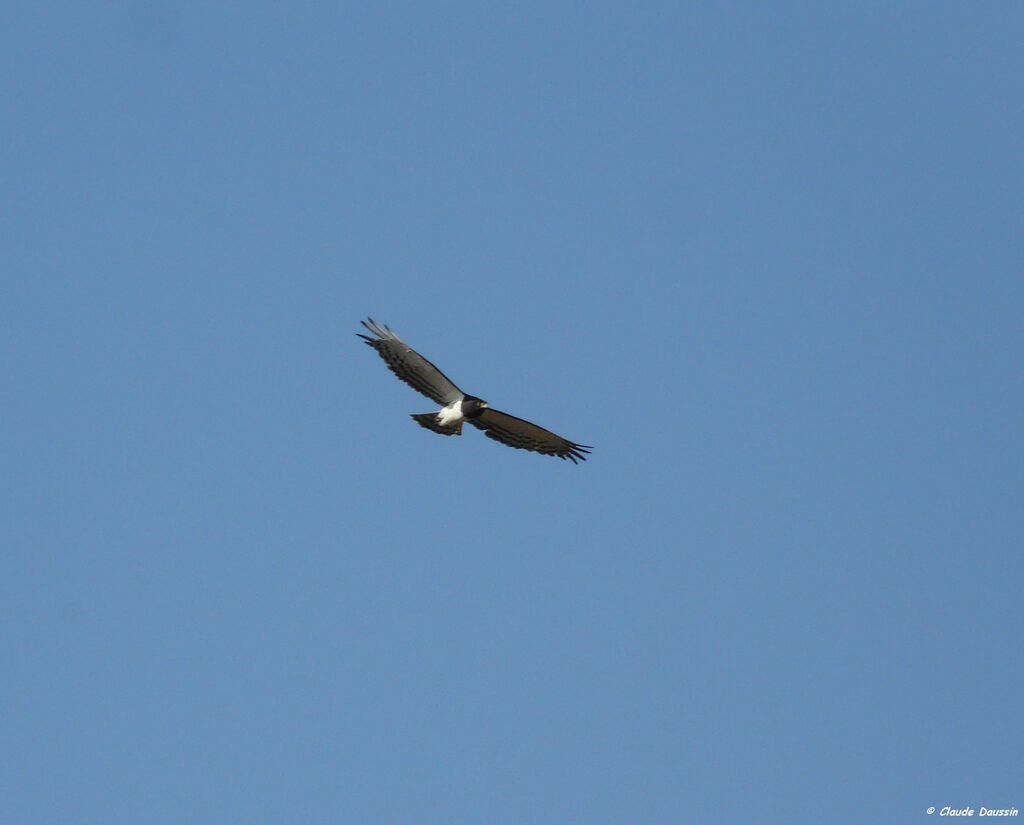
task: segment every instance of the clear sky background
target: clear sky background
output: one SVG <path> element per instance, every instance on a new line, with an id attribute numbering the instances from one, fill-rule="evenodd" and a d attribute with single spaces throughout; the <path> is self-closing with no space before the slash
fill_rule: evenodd
<path id="1" fill-rule="evenodd" d="M 3 516 L 0 522 L 0 821 L 7 823 L 436 823 L 923 822 L 927 806 L 1024 807 L 1023 615 L 1024 7 L 1017 3 L 803 4 L 406 4 L 10 3 L 0 24 Z M 585 465 L 509 450 L 469 430 L 461 440 L 436 437 L 407 418 L 435 406 L 397 381 L 354 335 L 366 314 L 390 325 L 470 392 L 596 449 Z"/>

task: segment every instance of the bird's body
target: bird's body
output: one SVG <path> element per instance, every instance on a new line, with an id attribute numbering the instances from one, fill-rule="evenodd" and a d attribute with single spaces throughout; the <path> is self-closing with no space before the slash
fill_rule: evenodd
<path id="1" fill-rule="evenodd" d="M 465 417 L 462 411 L 462 400 L 459 400 L 441 409 L 437 414 L 437 422 L 439 426 L 446 427 L 450 427 L 459 426 L 461 429 L 461 423 Z"/>
<path id="2" fill-rule="evenodd" d="M 460 425 L 463 420 L 476 418 L 480 416 L 487 404 L 474 397 L 467 396 L 448 405 L 437 413 L 438 424 L 443 427 Z"/>
<path id="3" fill-rule="evenodd" d="M 361 322 L 376 338 L 358 334 L 368 345 L 374 348 L 398 378 L 443 407 L 436 413 L 415 414 L 411 416 L 420 426 L 442 435 L 461 435 L 463 424 L 467 421 L 493 439 L 509 446 L 555 456 L 573 461 L 585 460 L 591 448 L 570 441 L 527 421 L 493 409 L 483 400 L 464 393 L 433 364 L 408 346 L 390 329 L 369 319 Z"/>
<path id="4" fill-rule="evenodd" d="M 422 426 L 443 435 L 461 435 L 463 422 L 468 419 L 479 418 L 487 404 L 479 399 L 469 396 L 465 396 L 449 404 L 436 413 L 414 414 L 410 416 Z"/>

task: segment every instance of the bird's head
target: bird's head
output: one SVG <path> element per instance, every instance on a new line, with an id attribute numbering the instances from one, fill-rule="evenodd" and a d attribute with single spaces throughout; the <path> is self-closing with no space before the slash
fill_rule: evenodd
<path id="1" fill-rule="evenodd" d="M 467 396 L 462 403 L 462 412 L 465 417 L 472 418 L 479 416 L 488 406 L 487 402 L 475 397 Z"/>

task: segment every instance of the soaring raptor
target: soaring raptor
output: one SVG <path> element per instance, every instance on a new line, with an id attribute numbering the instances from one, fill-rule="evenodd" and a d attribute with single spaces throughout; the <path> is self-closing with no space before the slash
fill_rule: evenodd
<path id="1" fill-rule="evenodd" d="M 511 447 L 528 450 L 573 461 L 585 460 L 590 447 L 572 442 L 534 424 L 503 412 L 490 408 L 487 402 L 463 392 L 432 363 L 412 349 L 385 325 L 378 325 L 372 318 L 361 322 L 374 337 L 356 333 L 383 358 L 389 368 L 398 378 L 443 407 L 436 413 L 415 414 L 411 416 L 421 426 L 441 435 L 461 435 L 464 420 L 484 432 L 486 436 Z"/>

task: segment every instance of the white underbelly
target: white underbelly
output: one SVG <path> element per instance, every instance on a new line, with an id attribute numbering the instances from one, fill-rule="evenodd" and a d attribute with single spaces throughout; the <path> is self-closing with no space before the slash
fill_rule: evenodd
<path id="1" fill-rule="evenodd" d="M 450 426 L 456 424 L 464 418 L 461 408 L 461 399 L 445 407 L 438 412 L 438 423 L 442 426 Z"/>

